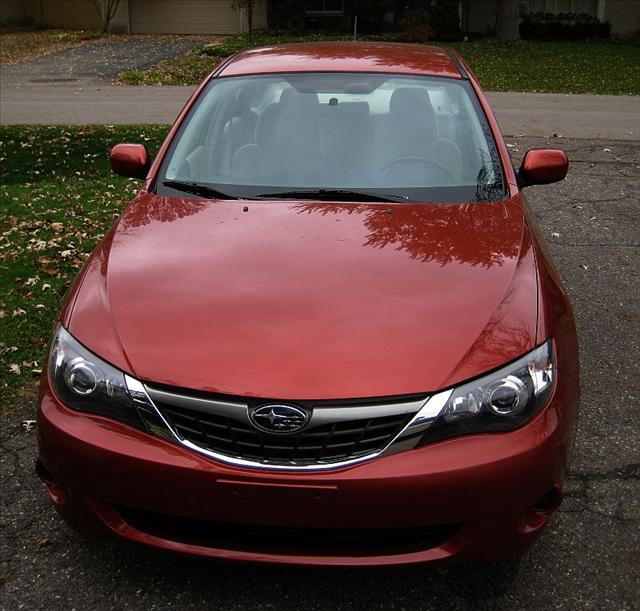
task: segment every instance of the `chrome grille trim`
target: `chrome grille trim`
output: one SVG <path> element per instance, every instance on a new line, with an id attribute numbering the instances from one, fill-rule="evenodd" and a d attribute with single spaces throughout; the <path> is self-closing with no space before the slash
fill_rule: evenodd
<path id="1" fill-rule="evenodd" d="M 449 390 L 415 401 L 349 406 L 314 407 L 308 427 L 348 421 L 406 414 L 415 414 L 412 418 L 396 436 L 382 449 L 350 459 L 327 462 L 319 461 L 312 464 L 276 464 L 266 461 L 251 460 L 219 453 L 198 445 L 178 434 L 156 405 L 154 401 L 170 403 L 188 409 L 231 418 L 250 425 L 248 404 L 240 402 L 230 402 L 191 396 L 152 388 L 127 375 L 126 382 L 138 412 L 154 434 L 170 438 L 193 451 L 227 464 L 256 469 L 280 471 L 311 471 L 340 469 L 384 456 L 411 449 L 416 445 L 420 437 L 437 418 L 453 390 Z"/>
<path id="2" fill-rule="evenodd" d="M 411 402 L 395 403 L 372 405 L 337 407 L 314 407 L 309 426 L 349 420 L 357 420 L 374 418 L 379 418 L 404 414 L 414 414 L 419 411 L 424 402 L 424 398 L 419 400 Z"/>
<path id="3" fill-rule="evenodd" d="M 249 423 L 247 403 L 223 401 L 210 399 L 165 391 L 145 385 L 146 391 L 151 400 L 155 403 L 167 403 L 188 409 L 228 417 L 238 420 L 240 415 L 245 423 Z"/>
<path id="4" fill-rule="evenodd" d="M 374 418 L 404 414 L 414 414 L 419 411 L 425 400 L 422 398 L 416 401 L 349 406 L 333 406 L 327 407 L 317 406 L 313 408 L 308 428 L 319 425 L 347 420 L 356 420 Z M 145 384 L 146 391 L 153 403 L 165 403 L 196 411 L 223 416 L 249 423 L 248 413 L 249 409 L 248 403 L 240 402 L 221 401 L 216 399 L 209 399 L 161 390 Z M 264 403 L 275 403 L 278 401 L 264 401 Z M 286 403 L 295 403 L 295 401 L 286 401 Z M 348 414 L 348 418 L 344 417 Z"/>

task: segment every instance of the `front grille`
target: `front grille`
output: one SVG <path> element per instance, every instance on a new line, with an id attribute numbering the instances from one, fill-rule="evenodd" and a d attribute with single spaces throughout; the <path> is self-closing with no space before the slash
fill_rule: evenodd
<path id="1" fill-rule="evenodd" d="M 330 463 L 357 458 L 378 452 L 387 446 L 405 426 L 414 414 L 406 413 L 350 420 L 345 413 L 345 419 L 312 426 L 314 421 L 300 433 L 283 435 L 271 434 L 260 431 L 241 419 L 160 402 L 156 400 L 155 404 L 179 436 L 202 448 L 231 457 L 277 465 L 282 464 L 309 465 L 319 463 Z"/>
<path id="2" fill-rule="evenodd" d="M 378 555 L 408 553 L 429 549 L 443 545 L 458 529 L 460 525 L 443 525 L 406 528 L 360 529 L 299 528 L 245 524 L 220 523 L 163 514 L 120 506 L 115 508 L 124 521 L 142 532 L 168 540 L 212 548 L 267 553 L 282 553 L 312 555 Z"/>

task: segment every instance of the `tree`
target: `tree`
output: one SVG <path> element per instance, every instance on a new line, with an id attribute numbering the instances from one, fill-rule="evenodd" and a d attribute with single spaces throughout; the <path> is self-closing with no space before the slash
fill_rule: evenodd
<path id="1" fill-rule="evenodd" d="M 103 33 L 107 32 L 110 24 L 118 9 L 121 0 L 93 0 L 94 5 L 100 17 Z"/>
<path id="2" fill-rule="evenodd" d="M 459 4 L 457 0 L 438 0 L 437 4 L 433 5 L 430 11 L 431 19 L 431 24 L 437 40 L 454 41 L 462 40 L 462 34 L 460 26 Z"/>
<path id="3" fill-rule="evenodd" d="M 495 0 L 496 6 L 496 11 L 495 34 L 498 39 L 507 41 L 520 39 L 519 30 L 519 0 Z"/>
<path id="4" fill-rule="evenodd" d="M 233 6 L 238 10 L 244 10 L 247 18 L 248 32 L 249 41 L 252 41 L 253 27 L 253 17 L 255 5 L 255 0 L 233 0 Z"/>

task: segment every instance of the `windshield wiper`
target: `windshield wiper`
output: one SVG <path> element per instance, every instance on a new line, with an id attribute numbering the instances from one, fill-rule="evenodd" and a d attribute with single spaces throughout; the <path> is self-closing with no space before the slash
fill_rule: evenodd
<path id="1" fill-rule="evenodd" d="M 200 183 L 174 180 L 167 180 L 162 183 L 165 186 L 176 190 L 210 199 L 239 199 L 238 197 L 215 189 L 206 185 Z"/>
<path id="2" fill-rule="evenodd" d="M 328 201 L 351 201 L 355 202 L 364 201 L 389 202 L 406 202 L 409 197 L 387 194 L 379 194 L 356 190 L 342 189 L 318 189 L 316 190 L 297 190 L 278 192 L 271 192 L 260 194 L 253 197 L 257 199 L 310 199 Z"/>

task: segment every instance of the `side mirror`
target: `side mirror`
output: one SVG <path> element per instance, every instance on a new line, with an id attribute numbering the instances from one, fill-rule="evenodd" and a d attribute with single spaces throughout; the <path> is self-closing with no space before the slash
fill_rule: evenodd
<path id="1" fill-rule="evenodd" d="M 525 155 L 518 173 L 518 183 L 520 187 L 523 187 L 535 184 L 547 184 L 563 180 L 567 175 L 569 163 L 567 156 L 564 151 L 557 149 L 530 149 Z"/>
<path id="2" fill-rule="evenodd" d="M 139 144 L 117 144 L 110 152 L 109 159 L 112 170 L 116 173 L 122 176 L 142 179 L 146 178 L 150 166 L 148 153 L 145 147 Z"/>

